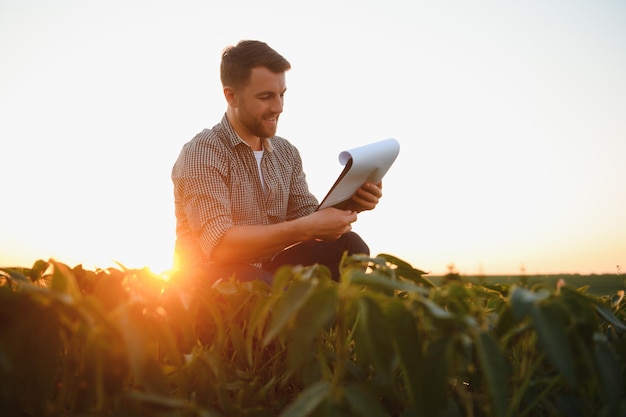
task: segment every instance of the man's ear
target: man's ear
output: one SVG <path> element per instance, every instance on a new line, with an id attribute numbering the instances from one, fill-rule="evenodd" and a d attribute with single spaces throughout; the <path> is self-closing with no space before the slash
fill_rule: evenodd
<path id="1" fill-rule="evenodd" d="M 224 88 L 223 86 L 223 91 L 225 98 L 227 102 L 230 107 L 237 107 L 237 97 L 235 92 L 233 88 L 229 86 L 225 86 Z"/>

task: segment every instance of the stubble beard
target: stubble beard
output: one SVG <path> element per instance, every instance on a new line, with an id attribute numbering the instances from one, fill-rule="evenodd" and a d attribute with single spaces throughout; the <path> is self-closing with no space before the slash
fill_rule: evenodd
<path id="1" fill-rule="evenodd" d="M 279 119 L 279 115 L 275 115 L 276 123 L 269 127 L 263 122 L 272 116 L 264 116 L 259 120 L 251 120 L 245 123 L 246 127 L 252 134 L 261 138 L 270 138 L 276 135 L 278 119 Z"/>

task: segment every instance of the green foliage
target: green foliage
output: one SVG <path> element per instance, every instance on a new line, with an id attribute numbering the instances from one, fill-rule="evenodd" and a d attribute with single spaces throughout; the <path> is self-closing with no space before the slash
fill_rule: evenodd
<path id="1" fill-rule="evenodd" d="M 625 384 L 626 347 L 623 294 L 595 296 L 561 282 L 555 286 L 524 282 L 476 284 L 455 275 L 436 285 L 423 272 L 388 254 L 373 258 L 355 256 L 343 259 L 340 283 L 331 280 L 329 270 L 320 266 L 284 268 L 277 272 L 272 288 L 260 282 L 242 283 L 232 279 L 195 288 L 176 281 L 166 281 L 146 270 L 111 269 L 90 271 L 52 261 L 37 261 L 32 268 L 0 268 L 0 414 L 28 416 L 338 416 L 611 416 L 626 415 Z"/>

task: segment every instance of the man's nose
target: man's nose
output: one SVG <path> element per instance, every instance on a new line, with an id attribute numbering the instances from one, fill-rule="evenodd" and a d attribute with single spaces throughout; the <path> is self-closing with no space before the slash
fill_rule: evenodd
<path id="1" fill-rule="evenodd" d="M 278 98 L 272 101 L 272 105 L 271 110 L 276 113 L 282 113 L 283 110 L 284 100 L 282 97 L 278 97 Z"/>

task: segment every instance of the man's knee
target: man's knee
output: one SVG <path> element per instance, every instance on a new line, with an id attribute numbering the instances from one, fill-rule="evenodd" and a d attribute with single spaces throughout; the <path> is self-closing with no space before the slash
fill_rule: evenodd
<path id="1" fill-rule="evenodd" d="M 344 249 L 349 255 L 358 254 L 370 255 L 370 250 L 368 246 L 365 242 L 357 233 L 353 232 L 348 232 L 339 239 L 344 241 L 342 242 Z"/>

